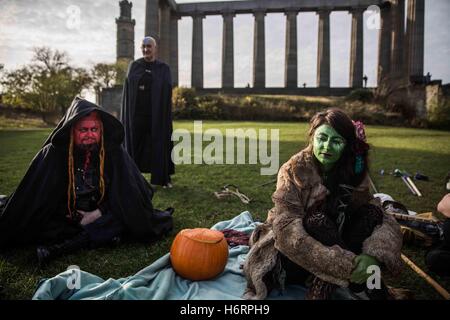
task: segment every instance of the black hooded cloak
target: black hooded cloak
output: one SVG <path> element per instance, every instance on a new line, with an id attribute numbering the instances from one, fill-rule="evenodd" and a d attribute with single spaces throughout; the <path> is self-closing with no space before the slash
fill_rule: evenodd
<path id="1" fill-rule="evenodd" d="M 171 154 L 173 147 L 173 143 L 171 139 L 172 131 L 172 83 L 169 66 L 158 60 L 150 63 L 141 58 L 132 62 L 129 66 L 123 89 L 121 113 L 121 121 L 125 129 L 125 138 L 124 145 L 126 150 L 135 161 L 141 172 L 151 173 L 151 183 L 157 185 L 166 185 L 170 180 L 170 175 L 174 174 L 174 164 L 171 158 Z M 145 76 L 151 77 L 148 83 L 150 90 L 149 98 L 144 107 L 139 100 L 139 87 L 143 85 L 142 81 Z M 135 130 L 136 120 L 141 120 L 139 113 L 135 114 L 138 108 L 141 112 L 143 108 L 148 108 L 148 118 L 149 120 L 148 129 L 143 129 Z M 147 146 L 143 153 L 135 149 L 135 143 L 137 138 L 141 139 L 143 145 Z"/>
<path id="2" fill-rule="evenodd" d="M 104 176 L 105 184 L 105 196 L 109 212 L 118 221 L 123 224 L 126 233 L 132 238 L 142 241 L 154 241 L 172 229 L 172 218 L 170 213 L 153 209 L 152 203 L 153 191 L 137 167 L 134 162 L 123 148 L 124 130 L 120 122 L 113 116 L 94 104 L 76 97 L 60 122 L 47 139 L 42 148 L 33 159 L 24 177 L 14 193 L 10 196 L 1 213 L 0 220 L 0 248 L 18 244 L 22 244 L 41 241 L 54 242 L 62 240 L 79 232 L 80 225 L 72 225 L 66 217 L 69 213 L 67 206 L 68 168 L 68 154 L 71 126 L 81 118 L 94 111 L 100 115 L 103 123 L 103 135 L 105 151 Z"/>

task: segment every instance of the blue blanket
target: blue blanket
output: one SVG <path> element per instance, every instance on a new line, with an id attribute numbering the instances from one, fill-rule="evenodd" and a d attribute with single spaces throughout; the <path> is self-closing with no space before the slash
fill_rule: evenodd
<path id="1" fill-rule="evenodd" d="M 241 267 L 249 250 L 248 246 L 243 245 L 230 248 L 228 261 L 224 271 L 217 277 L 208 281 L 191 281 L 178 276 L 171 267 L 169 253 L 163 256 L 152 264 L 133 275 L 125 278 L 105 280 L 97 276 L 81 270 L 69 270 L 59 274 L 52 278 L 43 280 L 39 284 L 32 299 L 65 299 L 74 300 L 87 299 L 116 300 L 120 299 L 133 300 L 182 300 L 186 299 L 199 300 L 233 300 L 240 299 L 246 287 L 246 281 Z M 216 230 L 233 229 L 250 234 L 258 223 L 253 221 L 250 213 L 246 211 L 230 220 L 219 222 L 211 228 Z M 283 294 L 276 290 L 272 291 L 268 299 L 304 299 L 306 290 L 303 286 L 288 286 Z M 342 289 L 342 293 L 337 296 L 343 299 L 348 297 Z"/>

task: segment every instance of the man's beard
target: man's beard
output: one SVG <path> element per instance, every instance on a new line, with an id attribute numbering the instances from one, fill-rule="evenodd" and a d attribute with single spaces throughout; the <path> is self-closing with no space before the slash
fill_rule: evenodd
<path id="1" fill-rule="evenodd" d="M 95 152 L 99 150 L 99 144 L 97 143 L 93 143 L 89 144 L 82 144 L 76 145 L 77 149 L 81 151 L 88 152 Z"/>

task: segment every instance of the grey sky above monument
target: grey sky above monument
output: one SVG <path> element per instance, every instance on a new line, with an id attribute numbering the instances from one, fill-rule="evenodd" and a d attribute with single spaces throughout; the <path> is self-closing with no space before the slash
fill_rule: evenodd
<path id="1" fill-rule="evenodd" d="M 48 0 L 0 0 L 0 61 L 8 70 L 28 63 L 32 55 L 32 47 L 45 45 L 68 52 L 75 65 L 89 67 L 98 62 L 114 62 L 116 55 L 116 31 L 115 18 L 119 16 L 118 0 L 77 1 L 71 0 L 54 1 Z M 447 32 L 450 28 L 450 0 L 426 0 L 425 5 L 425 51 L 424 72 L 431 72 L 433 79 L 442 79 L 444 83 L 450 82 L 450 36 Z M 349 68 L 351 15 L 346 12 L 333 12 L 330 17 L 331 31 L 331 87 L 348 86 Z M 301 13 L 297 16 L 298 44 L 298 85 L 315 86 L 317 57 L 317 30 L 318 16 L 314 13 Z M 284 82 L 285 17 L 281 12 L 266 15 L 266 86 L 271 87 L 282 87 Z M 253 38 L 253 15 L 237 15 L 234 19 L 235 87 L 243 87 L 252 82 Z M 204 52 L 204 87 L 219 87 L 221 83 L 222 16 L 208 16 L 203 20 Z M 182 18 L 179 22 L 179 85 L 189 86 L 191 79 L 191 60 L 192 18 Z M 375 85 L 376 77 L 378 31 L 364 28 L 364 73 L 369 77 L 368 86 Z M 135 32 L 135 58 L 141 57 L 139 42 L 144 35 L 145 19 L 145 0 L 134 0 L 132 14 L 136 21 Z M 195 1 L 177 0 L 178 4 Z M 79 12 L 79 24 L 74 16 Z"/>

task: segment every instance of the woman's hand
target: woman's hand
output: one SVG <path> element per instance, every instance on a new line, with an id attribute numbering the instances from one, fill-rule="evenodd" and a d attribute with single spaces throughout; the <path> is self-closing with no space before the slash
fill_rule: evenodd
<path id="1" fill-rule="evenodd" d="M 364 254 L 360 254 L 362 255 L 359 255 L 355 258 L 356 266 L 351 275 L 350 280 L 350 281 L 354 283 L 361 284 L 367 281 L 367 280 L 371 274 L 367 272 L 368 267 L 372 265 L 380 266 L 379 265 L 379 261 L 375 258 L 369 255 Z"/>
<path id="2" fill-rule="evenodd" d="M 82 215 L 82 218 L 80 222 L 80 225 L 84 225 L 83 226 L 91 223 L 101 217 L 102 213 L 99 209 L 96 209 L 96 210 L 89 212 L 78 210 L 76 211 Z"/>

